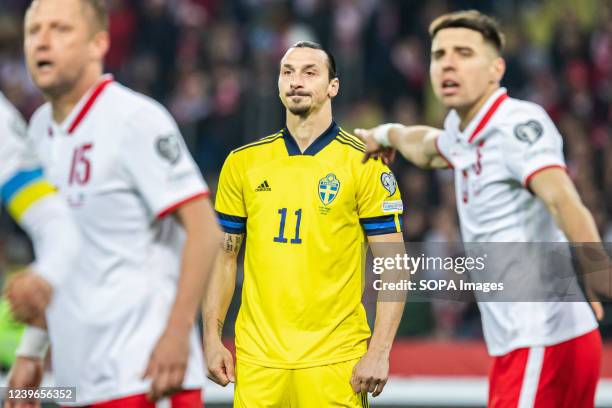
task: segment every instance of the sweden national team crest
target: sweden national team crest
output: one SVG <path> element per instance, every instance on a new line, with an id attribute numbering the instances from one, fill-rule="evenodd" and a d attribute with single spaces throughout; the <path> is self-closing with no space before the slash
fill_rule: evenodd
<path id="1" fill-rule="evenodd" d="M 329 205 L 337 196 L 339 192 L 340 186 L 340 182 L 333 173 L 331 173 L 319 180 L 318 189 L 318 194 L 320 199 L 325 206 Z"/>

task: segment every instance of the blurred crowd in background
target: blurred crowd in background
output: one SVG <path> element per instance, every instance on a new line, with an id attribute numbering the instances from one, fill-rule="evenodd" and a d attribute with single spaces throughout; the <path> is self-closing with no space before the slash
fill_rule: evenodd
<path id="1" fill-rule="evenodd" d="M 604 240 L 612 242 L 612 1 L 599 0 L 292 0 L 110 0 L 112 47 L 106 61 L 106 70 L 114 74 L 116 80 L 163 103 L 174 115 L 195 158 L 214 191 L 218 173 L 229 150 L 274 132 L 284 126 L 284 113 L 277 94 L 278 63 L 287 48 L 298 40 L 314 40 L 331 50 L 337 59 L 341 88 L 334 105 L 335 119 L 347 130 L 389 122 L 440 125 L 446 112 L 440 107 L 432 93 L 428 78 L 430 41 L 426 30 L 433 17 L 452 10 L 474 8 L 497 17 L 505 31 L 507 72 L 502 82 L 511 96 L 533 101 L 545 107 L 563 134 L 569 170 L 587 207 L 592 211 Z M 405 203 L 405 237 L 407 241 L 454 242 L 460 240 L 454 198 L 453 177 L 451 171 L 423 172 L 398 159 L 393 166 Z M 22 19 L 29 0 L 1 0 L 0 5 L 0 88 L 27 118 L 43 101 L 27 76 L 22 55 Z M 438 338 L 479 336 L 478 313 L 473 305 L 439 304 L 410 304 L 399 334 L 426 335 Z M 2 264 L 20 263 L 30 252 L 23 238 L 4 216 L 0 228 L 0 246 L 4 248 Z M 226 324 L 229 336 L 233 325 Z"/>

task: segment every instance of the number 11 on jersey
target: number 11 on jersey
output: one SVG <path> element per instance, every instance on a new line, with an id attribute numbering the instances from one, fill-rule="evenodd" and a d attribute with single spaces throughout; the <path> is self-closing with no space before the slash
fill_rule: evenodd
<path id="1" fill-rule="evenodd" d="M 279 231 L 278 236 L 274 237 L 273 241 L 280 243 L 287 243 L 288 241 L 284 235 L 285 231 L 285 227 L 287 216 L 287 208 L 282 208 L 278 210 L 278 214 L 280 214 L 280 220 Z M 302 242 L 301 238 L 299 237 L 302 209 L 297 209 L 294 213 L 296 217 L 295 232 L 294 239 L 293 237 L 290 241 L 291 244 L 301 244 Z"/>

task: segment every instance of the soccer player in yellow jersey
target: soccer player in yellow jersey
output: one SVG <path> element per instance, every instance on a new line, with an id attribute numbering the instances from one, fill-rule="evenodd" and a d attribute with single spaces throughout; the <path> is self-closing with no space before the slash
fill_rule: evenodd
<path id="1" fill-rule="evenodd" d="M 403 301 L 378 303 L 376 321 L 369 347 L 367 343 L 370 333 L 361 299 L 364 282 L 362 271 L 364 241 L 402 243 L 401 224 L 402 203 L 395 179 L 390 170 L 379 160 L 362 161 L 364 146 L 357 138 L 346 133 L 333 121 L 331 103 L 340 88 L 333 57 L 316 43 L 298 42 L 282 58 L 278 82 L 280 98 L 286 109 L 286 127 L 274 134 L 230 152 L 221 172 L 215 205 L 225 236 L 224 250 L 215 267 L 204 307 L 206 356 L 210 378 L 222 385 L 235 381 L 234 407 L 368 407 L 367 393 L 380 394 L 388 377 L 389 353 L 403 310 Z M 236 325 L 237 364 L 235 370 L 231 354 L 221 343 L 221 330 L 235 286 L 238 252 L 246 235 L 245 275 L 241 307 Z"/>

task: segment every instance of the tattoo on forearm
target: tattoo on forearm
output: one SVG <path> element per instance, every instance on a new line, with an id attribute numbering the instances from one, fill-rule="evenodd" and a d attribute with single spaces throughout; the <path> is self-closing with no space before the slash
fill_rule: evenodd
<path id="1" fill-rule="evenodd" d="M 228 252 L 233 252 L 233 243 L 232 236 L 228 234 L 225 234 L 224 239 L 224 250 Z"/>
<path id="2" fill-rule="evenodd" d="M 236 252 L 238 252 L 242 244 L 243 238 L 243 237 L 244 236 L 240 235 L 236 237 L 235 245 L 236 249 Z"/>
<path id="3" fill-rule="evenodd" d="M 218 319 L 217 322 L 217 327 L 218 333 L 221 338 L 222 334 L 224 323 L 222 320 Z"/>
<path id="4" fill-rule="evenodd" d="M 232 253 L 237 253 L 240 249 L 243 237 L 241 235 L 225 234 L 224 237 L 224 242 L 223 247 L 224 251 Z"/>

